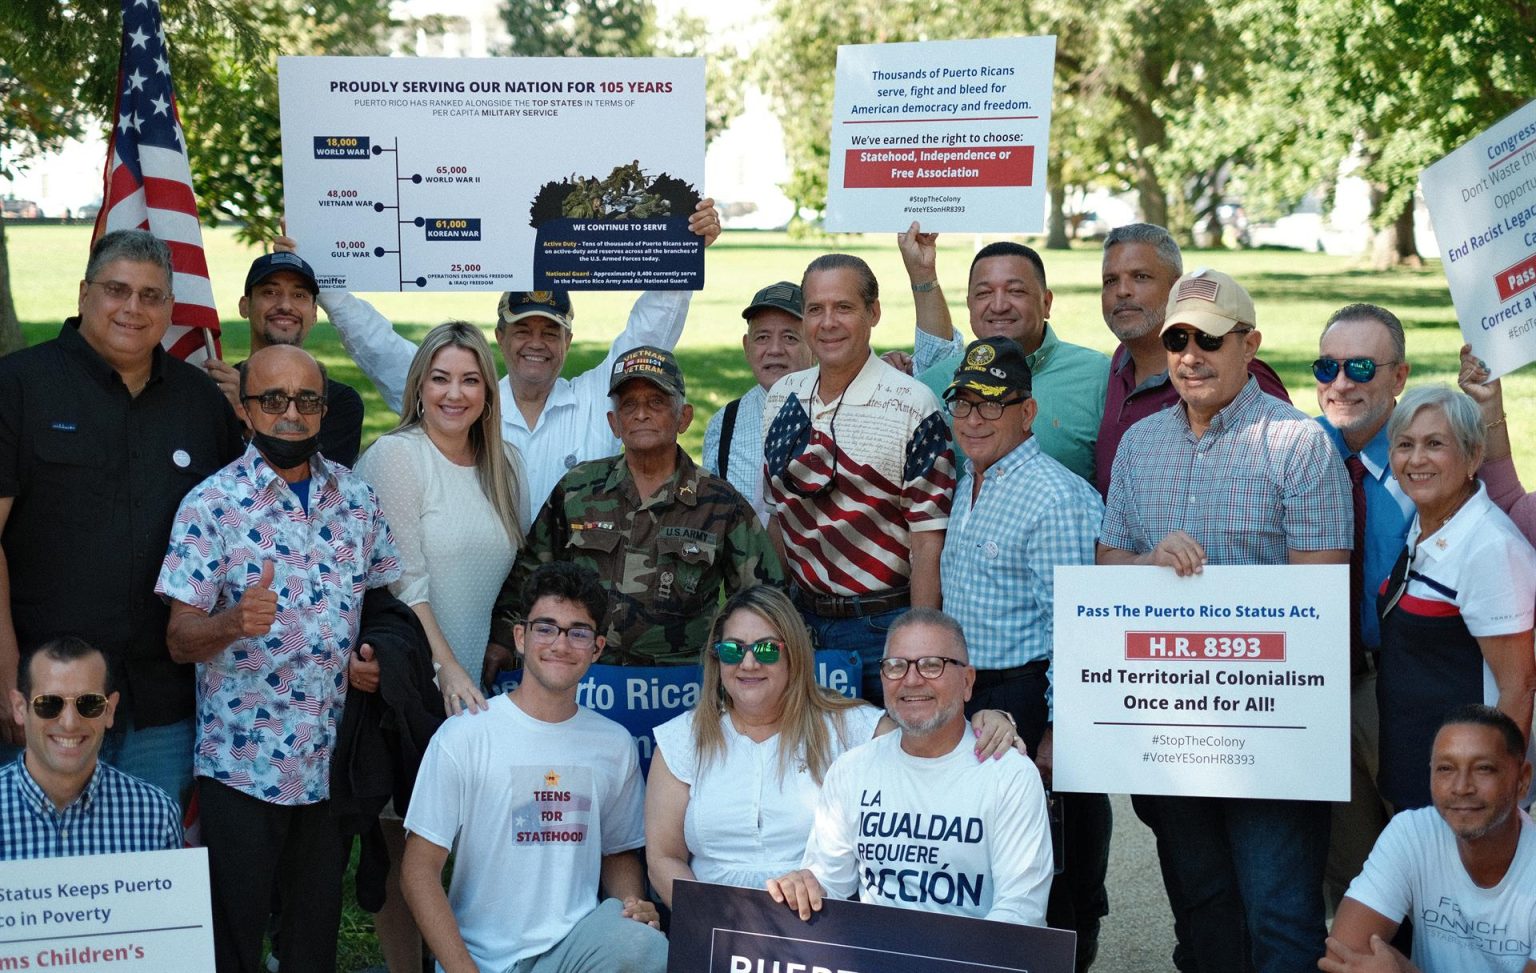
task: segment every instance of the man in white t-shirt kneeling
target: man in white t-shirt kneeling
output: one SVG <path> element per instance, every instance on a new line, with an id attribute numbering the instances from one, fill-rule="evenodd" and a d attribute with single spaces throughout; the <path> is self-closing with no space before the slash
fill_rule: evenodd
<path id="1" fill-rule="evenodd" d="M 1328 973 L 1536 973 L 1536 824 L 1518 805 L 1532 781 L 1523 733 L 1507 715 L 1487 705 L 1468 705 L 1449 713 L 1434 739 L 1430 768 L 1432 807 L 1403 812 L 1392 818 L 1339 907 L 1320 968 Z M 1412 962 L 1388 943 L 1406 917 L 1413 921 Z"/>
<path id="2" fill-rule="evenodd" d="M 857 890 L 863 902 L 1031 925 L 1043 925 L 1053 866 L 1046 802 L 1039 774 L 1030 760 L 1012 749 L 994 760 L 977 762 L 963 711 L 975 679 L 961 627 L 950 616 L 930 608 L 917 608 L 898 618 L 890 627 L 880 668 L 887 712 L 901 728 L 839 756 L 826 775 L 801 868 L 766 883 L 770 895 L 808 920 L 827 894 L 846 899 Z"/>
<path id="3" fill-rule="evenodd" d="M 607 594 L 594 574 L 573 564 L 558 562 L 541 566 L 528 579 L 528 618 L 515 629 L 516 648 L 523 661 L 523 681 L 509 693 L 492 700 L 485 712 L 455 716 L 438 729 L 424 759 L 405 821 L 408 838 L 402 869 L 403 892 L 421 931 L 445 973 L 509 970 L 529 973 L 663 973 L 668 953 L 655 906 L 643 899 L 643 789 L 634 742 L 622 726 L 576 704 L 577 686 L 604 647 L 597 623 L 607 615 Z M 445 896 L 440 878 L 450 847 L 457 851 L 450 888 Z"/>

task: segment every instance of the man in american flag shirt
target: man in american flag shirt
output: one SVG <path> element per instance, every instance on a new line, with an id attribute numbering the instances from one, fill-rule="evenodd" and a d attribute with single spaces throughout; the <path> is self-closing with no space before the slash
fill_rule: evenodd
<path id="1" fill-rule="evenodd" d="M 889 623 L 910 607 L 940 607 L 939 562 L 956 479 L 947 423 L 934 393 L 872 354 L 869 337 L 880 316 L 878 282 L 864 260 L 844 254 L 826 254 L 809 264 L 802 282 L 805 330 L 819 365 L 783 377 L 770 389 L 764 409 L 765 499 L 771 506 L 770 530 L 792 577 L 791 593 L 822 648 L 858 650 L 863 660 L 863 695 L 878 702 L 883 694 L 878 668 Z"/>
<path id="2" fill-rule="evenodd" d="M 350 675 L 364 689 L 361 668 L 377 671 L 367 646 L 356 646 L 365 590 L 395 581 L 400 573 L 395 546 L 373 491 L 360 477 L 317 454 L 326 383 L 323 366 L 297 346 L 272 346 L 254 353 L 242 368 L 241 410 L 254 435 L 246 452 L 189 493 L 176 517 L 156 591 L 172 605 L 166 643 L 177 661 L 197 663 L 197 741 L 193 756 L 204 838 L 209 854 L 215 949 L 219 971 L 257 971 L 267 910 L 275 886 L 284 902 L 304 905 L 283 911 L 281 932 L 283 967 L 323 973 L 333 969 L 346 850 L 328 804 L 331 760 Z"/>

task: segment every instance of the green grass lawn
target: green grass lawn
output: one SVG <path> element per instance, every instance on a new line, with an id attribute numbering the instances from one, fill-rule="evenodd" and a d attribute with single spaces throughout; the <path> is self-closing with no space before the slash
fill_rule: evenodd
<path id="1" fill-rule="evenodd" d="M 1264 341 L 1260 354 L 1281 374 L 1299 408 L 1317 411 L 1309 363 L 1317 354 L 1317 335 L 1329 312 L 1347 303 L 1366 301 L 1392 308 L 1405 322 L 1414 372 L 1409 382 L 1454 381 L 1461 338 L 1438 261 L 1419 271 L 1366 272 L 1353 259 L 1281 251 L 1187 252 L 1186 270 L 1205 265 L 1230 273 L 1254 294 Z M 743 327 L 739 312 L 757 288 L 778 279 L 798 280 L 807 262 L 830 248 L 857 253 L 871 263 L 887 291 L 875 342 L 882 348 L 911 348 L 912 302 L 892 237 L 850 237 L 801 243 L 773 233 L 727 233 L 709 253 L 705 289 L 695 296 L 679 355 L 698 414 L 683 443 L 697 457 L 708 417 L 752 382 L 738 343 Z M 16 305 L 30 343 L 52 337 L 64 317 L 72 313 L 89 237 L 89 227 L 10 227 L 6 228 Z M 1099 312 L 1099 250 L 1087 244 L 1081 250 L 1045 253 L 1055 298 L 1052 323 L 1064 339 L 1108 352 L 1114 344 Z M 225 357 L 243 358 L 249 345 L 246 324 L 235 316 L 245 272 L 256 251 L 238 244 L 229 230 L 205 231 L 218 305 L 223 316 Z M 377 295 L 376 305 L 406 334 L 419 338 L 431 325 L 456 317 L 490 326 L 497 298 L 494 294 Z M 598 362 L 625 321 L 632 294 L 577 294 L 576 340 L 566 371 L 571 374 Z M 1506 379 L 1506 403 L 1517 462 L 1536 483 L 1536 370 L 1528 369 Z M 390 427 L 395 419 L 344 352 L 334 331 L 322 322 L 309 344 L 337 378 L 359 387 L 369 411 L 365 442 Z M 939 266 L 958 322 L 966 321 L 962 283 L 976 240 L 967 236 L 944 237 Z M 342 971 L 380 963 L 367 916 L 351 908 L 343 921 Z"/>

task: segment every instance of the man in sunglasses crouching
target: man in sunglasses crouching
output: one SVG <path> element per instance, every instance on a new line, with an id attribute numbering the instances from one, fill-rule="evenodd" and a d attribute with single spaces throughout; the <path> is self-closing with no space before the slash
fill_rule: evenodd
<path id="1" fill-rule="evenodd" d="M 21 660 L 16 689 L 9 693 L 13 721 L 25 731 L 24 755 L 0 770 L 0 861 L 173 849 L 181 847 L 183 836 L 178 805 L 161 789 L 97 760 L 106 730 L 111 727 L 120 695 L 112 688 L 108 663 L 102 652 L 78 637 L 64 636 L 43 643 Z"/>
<path id="2" fill-rule="evenodd" d="M 301 908 L 284 909 L 280 930 L 283 968 L 324 973 L 334 969 L 347 845 L 330 807 L 331 761 L 351 676 L 361 686 L 378 671 L 368 646 L 358 644 L 364 590 L 387 585 L 401 575 L 394 543 L 372 488 L 357 475 L 319 455 L 319 429 L 325 406 L 325 370 L 310 354 L 292 345 L 274 345 L 255 352 L 241 369 L 240 408 L 253 436 L 248 450 L 187 494 L 173 525 L 156 591 L 171 604 L 166 643 L 175 660 L 196 663 L 197 733 L 192 759 L 210 868 L 215 955 L 220 973 L 257 971 L 272 891 Z"/>
<path id="3" fill-rule="evenodd" d="M 1030 760 L 1010 749 L 995 760 L 976 761 L 964 712 L 975 681 L 964 634 L 955 619 L 935 609 L 916 608 L 891 623 L 880 668 L 886 711 L 900 729 L 845 753 L 828 769 L 800 868 L 766 883 L 769 894 L 808 921 L 828 894 L 845 899 L 857 891 L 862 902 L 1043 927 L 1054 862 L 1041 777 Z"/>
<path id="4" fill-rule="evenodd" d="M 1349 477 L 1319 424 L 1293 407 L 1263 393 L 1247 368 L 1261 344 L 1253 301 L 1246 291 L 1226 274 L 1202 269 L 1181 277 L 1172 290 L 1161 334 L 1170 377 L 1181 402 L 1132 425 L 1117 449 L 1097 556 L 1098 563 L 1169 567 L 1180 577 L 1199 573 L 1204 565 L 1345 564 L 1353 541 Z M 1324 931 L 1322 883 L 1331 805 L 1321 802 L 1161 796 L 1141 798 L 1151 810 L 1166 881 L 1182 895 L 1194 968 L 1204 971 L 1254 969 L 1263 973 L 1309 969 Z M 1232 923 L 1227 895 L 1237 888 L 1247 922 Z"/>

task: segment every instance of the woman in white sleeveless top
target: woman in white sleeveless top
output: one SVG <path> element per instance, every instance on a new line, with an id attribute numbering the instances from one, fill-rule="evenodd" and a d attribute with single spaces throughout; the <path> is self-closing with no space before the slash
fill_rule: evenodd
<path id="1" fill-rule="evenodd" d="M 647 780 L 646 849 L 649 877 L 662 901 L 671 906 L 673 882 L 679 878 L 760 889 L 767 879 L 799 867 L 825 772 L 839 755 L 896 726 L 877 708 L 815 685 L 812 641 L 797 609 L 780 590 L 762 585 L 745 588 L 729 598 L 716 615 L 702 660 L 703 676 L 697 707 L 655 728 L 656 749 Z M 988 709 L 975 717 L 978 759 L 985 759 L 1019 741 L 1006 714 Z"/>

